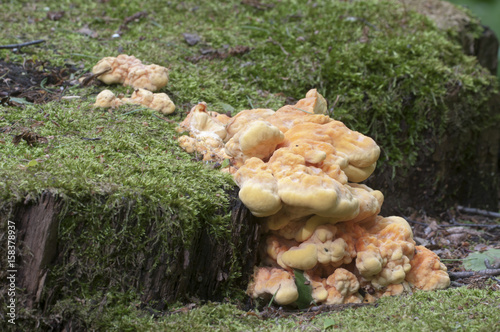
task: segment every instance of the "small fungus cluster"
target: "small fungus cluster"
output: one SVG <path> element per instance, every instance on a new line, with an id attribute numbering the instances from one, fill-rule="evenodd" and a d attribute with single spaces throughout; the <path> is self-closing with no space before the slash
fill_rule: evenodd
<path id="1" fill-rule="evenodd" d="M 125 104 L 140 104 L 165 114 L 172 114 L 175 110 L 175 106 L 169 97 L 166 93 L 156 93 L 143 89 L 138 88 L 133 92 L 130 98 L 122 98 L 115 96 L 113 92 L 109 90 L 104 90 L 98 94 L 94 106 L 106 108 L 116 108 Z"/>
<path id="2" fill-rule="evenodd" d="M 106 57 L 100 60 L 92 69 L 92 73 L 97 76 L 99 80 L 106 84 L 120 84 L 133 87 L 135 90 L 130 98 L 124 98 L 115 96 L 110 90 L 104 90 L 98 95 L 94 106 L 108 108 L 116 108 L 124 104 L 141 104 L 147 107 L 158 111 L 164 114 L 172 114 L 175 110 L 175 105 L 166 93 L 153 93 L 167 85 L 169 78 L 169 69 L 155 64 L 145 65 L 138 59 L 133 56 L 129 56 L 124 53 L 116 57 Z"/>
<path id="3" fill-rule="evenodd" d="M 436 254 L 422 246 L 416 246 L 411 228 L 405 219 L 396 216 L 384 217 L 379 215 L 384 198 L 381 192 L 359 183 L 367 179 L 374 172 L 380 153 L 378 145 L 370 138 L 327 116 L 327 102 L 314 88 L 294 105 L 287 105 L 275 111 L 268 109 L 245 110 L 232 117 L 208 111 L 205 103 L 197 104 L 180 125 L 178 130 L 190 132 L 178 138 L 179 143 L 186 151 L 200 153 L 205 161 L 213 161 L 230 165 L 223 170 L 232 174 L 240 189 L 239 197 L 252 214 L 260 218 L 265 234 L 260 250 L 261 264 L 256 269 L 248 291 L 249 295 L 256 298 L 272 298 L 279 305 L 294 304 L 300 296 L 294 273 L 301 271 L 309 283 L 313 301 L 318 304 L 331 304 L 371 302 L 382 296 L 401 294 L 412 287 L 425 290 L 442 289 L 448 287 L 450 280 L 445 268 Z"/>

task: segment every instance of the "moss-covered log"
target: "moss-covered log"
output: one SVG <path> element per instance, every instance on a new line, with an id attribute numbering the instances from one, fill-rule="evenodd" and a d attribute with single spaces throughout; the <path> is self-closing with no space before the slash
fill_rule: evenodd
<path id="1" fill-rule="evenodd" d="M 8 208 L 4 206 L 0 218 L 2 226 L 8 225 L 7 220 L 15 222 L 17 234 L 16 298 L 18 310 L 18 320 L 23 321 L 26 308 L 33 313 L 50 316 L 49 308 L 60 306 L 65 298 L 74 296 L 83 298 L 87 295 L 108 297 L 112 294 L 132 294 L 138 300 L 156 310 L 163 310 L 176 301 L 222 300 L 228 296 L 240 296 L 237 290 L 244 290 L 256 264 L 258 243 L 260 238 L 259 224 L 237 197 L 237 190 L 230 190 L 230 219 L 225 236 L 214 233 L 209 225 L 200 220 L 201 227 L 192 232 L 190 241 L 177 241 L 183 234 L 176 234 L 179 230 L 168 230 L 160 224 L 179 221 L 174 214 L 158 208 L 157 222 L 145 227 L 143 234 L 127 233 L 126 228 L 142 224 L 135 213 L 135 201 L 126 202 L 111 221 L 108 237 L 121 236 L 120 242 L 95 234 L 95 238 L 84 239 L 80 235 L 89 231 L 88 225 L 80 223 L 73 228 L 70 237 L 76 241 L 58 239 L 58 230 L 63 233 L 68 232 L 64 224 L 74 216 L 66 208 L 69 202 L 55 194 L 46 191 L 39 197 L 30 201 L 18 203 Z M 64 318 L 64 324 L 79 324 L 78 319 L 70 316 Z M 4 301 L 8 303 L 7 291 L 3 289 L 1 294 Z M 7 271 L 3 270 L 0 274 L 5 280 Z M 0 251 L 4 255 L 6 248 L 2 247 Z M 220 214 L 228 213 L 221 208 Z M 133 253 L 127 246 L 133 246 Z"/>

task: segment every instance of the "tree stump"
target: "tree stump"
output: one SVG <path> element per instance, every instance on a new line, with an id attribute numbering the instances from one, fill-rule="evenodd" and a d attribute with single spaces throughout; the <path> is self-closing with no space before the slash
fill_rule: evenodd
<path id="1" fill-rule="evenodd" d="M 231 288 L 244 290 L 256 264 L 258 245 L 260 238 L 260 226 L 256 219 L 236 196 L 238 191 L 235 187 L 230 193 L 231 221 L 228 229 L 230 236 L 225 238 L 216 237 L 203 227 L 192 240 L 190 247 L 177 247 L 170 253 L 161 253 L 159 262 L 155 259 L 159 245 L 147 247 L 137 255 L 145 257 L 140 269 L 128 271 L 126 277 L 121 275 L 123 267 L 118 267 L 114 273 L 133 282 L 119 286 L 123 289 L 134 289 L 142 294 L 140 299 L 145 303 L 154 303 L 155 307 L 161 310 L 167 303 L 190 300 L 222 300 Z M 10 220 L 16 222 L 17 238 L 17 286 L 22 292 L 17 295 L 28 308 L 49 306 L 58 301 L 61 291 L 53 288 L 61 288 L 62 284 L 53 280 L 51 289 L 47 289 L 47 284 L 51 282 L 50 270 L 61 264 L 72 264 L 74 250 L 64 250 L 64 243 L 58 243 L 58 227 L 63 215 L 65 200 L 49 192 L 44 192 L 37 201 L 26 203 L 19 203 L 14 206 L 11 213 L 4 209 L 1 216 L 2 220 Z M 72 275 L 64 276 L 69 279 L 84 277 L 77 271 Z M 152 228 L 147 232 L 147 237 L 153 237 L 156 230 Z M 99 287 L 107 287 L 106 283 L 100 283 Z M 124 221 L 117 219 L 118 224 Z"/>

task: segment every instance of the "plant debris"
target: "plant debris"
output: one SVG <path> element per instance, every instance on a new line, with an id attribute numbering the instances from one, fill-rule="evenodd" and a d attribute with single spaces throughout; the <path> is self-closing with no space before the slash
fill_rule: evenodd
<path id="1" fill-rule="evenodd" d="M 188 45 L 193 46 L 200 42 L 201 38 L 199 35 L 191 33 L 183 33 L 183 36 L 185 40 Z"/>
<path id="2" fill-rule="evenodd" d="M 76 71 L 74 68 L 66 67 L 61 68 L 48 66 L 50 64 L 37 61 L 28 60 L 21 64 L 17 64 L 0 61 L 0 98 L 2 98 L 2 105 L 19 106 L 18 104 L 22 104 L 24 100 L 30 103 L 41 104 L 60 98 L 65 86 L 69 85 L 68 81 L 70 74 Z M 11 99 L 3 99 L 7 97 Z"/>
<path id="3" fill-rule="evenodd" d="M 49 20 L 56 21 L 60 20 L 64 15 L 65 13 L 65 11 L 49 11 L 46 16 Z"/>
<path id="4" fill-rule="evenodd" d="M 41 136 L 34 132 L 28 130 L 24 130 L 21 134 L 14 136 L 12 143 L 17 146 L 23 138 L 29 146 L 33 147 L 33 145 L 38 143 L 41 144 L 48 144 L 48 139 L 45 137 Z"/>
<path id="5" fill-rule="evenodd" d="M 415 214 L 406 219 L 413 227 L 415 241 L 420 244 L 424 244 L 435 252 L 447 267 L 452 282 L 451 287 L 467 286 L 472 288 L 487 289 L 493 284 L 500 288 L 500 281 L 496 278 L 500 272 L 496 258 L 500 241 L 500 219 L 485 215 L 477 215 L 475 211 L 465 213 L 463 208 L 459 207 L 455 210 L 451 209 L 441 216 L 441 218 Z"/>

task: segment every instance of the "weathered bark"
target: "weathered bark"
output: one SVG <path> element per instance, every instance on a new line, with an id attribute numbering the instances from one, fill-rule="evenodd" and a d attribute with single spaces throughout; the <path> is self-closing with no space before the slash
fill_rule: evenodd
<path id="1" fill-rule="evenodd" d="M 18 273 L 17 287 L 25 289 L 27 305 L 30 309 L 39 299 L 47 276 L 47 267 L 56 255 L 57 247 L 58 222 L 57 218 L 61 208 L 61 200 L 48 192 L 44 192 L 36 203 L 30 203 L 26 205 L 20 205 L 15 209 L 13 221 L 16 223 L 17 235 L 17 242 L 19 245 L 19 249 L 18 253 L 22 253 L 22 259 L 18 267 L 19 275 Z"/>
<path id="2" fill-rule="evenodd" d="M 182 299 L 194 298 L 205 300 L 222 300 L 223 294 L 228 286 L 245 289 L 256 263 L 258 243 L 260 239 L 260 226 L 257 220 L 241 202 L 237 197 L 237 189 L 231 193 L 232 198 L 231 205 L 231 223 L 230 227 L 231 235 L 231 240 L 217 239 L 205 229 L 200 232 L 189 248 L 179 248 L 173 256 L 169 257 L 165 255 L 162 259 L 163 263 L 156 269 L 150 272 L 146 272 L 141 276 L 142 286 L 144 290 L 143 301 L 148 302 L 153 300 L 161 302 L 167 303 Z M 236 260 L 239 266 L 239 271 L 235 271 L 231 264 Z M 239 273 L 238 279 L 229 275 Z M 147 266 L 152 267 L 152 259 Z"/>

